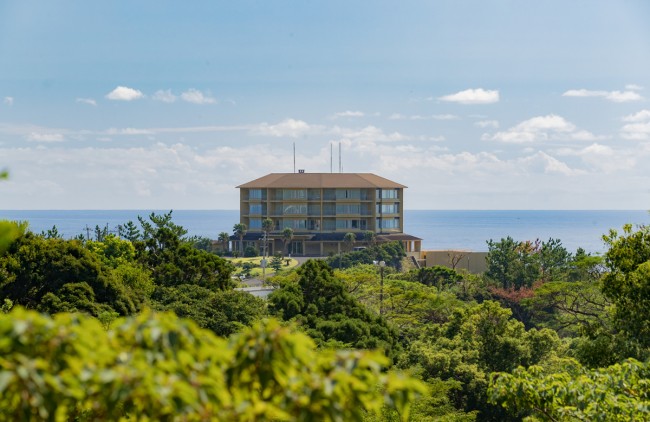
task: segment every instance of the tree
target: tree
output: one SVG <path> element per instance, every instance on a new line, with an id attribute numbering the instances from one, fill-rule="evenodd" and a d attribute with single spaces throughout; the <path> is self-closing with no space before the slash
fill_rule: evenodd
<path id="1" fill-rule="evenodd" d="M 262 220 L 262 229 L 264 233 L 264 251 L 263 255 L 264 257 L 268 256 L 268 244 L 271 230 L 272 232 L 274 225 L 273 219 L 267 218 Z"/>
<path id="2" fill-rule="evenodd" d="M 643 363 L 630 358 L 619 364 L 590 371 L 571 359 L 563 361 L 561 371 L 549 373 L 540 366 L 533 366 L 527 369 L 520 367 L 511 374 L 505 373 L 496 373 L 491 376 L 488 394 L 490 402 L 518 412 L 531 413 L 542 420 L 556 421 L 565 420 L 598 421 L 629 421 L 650 419 L 650 389 L 647 382 L 650 377 L 650 362 Z"/>
<path id="3" fill-rule="evenodd" d="M 488 403 L 486 394 L 490 373 L 497 371 L 511 371 L 520 365 L 525 366 L 538 363 L 551 357 L 560 345 L 560 341 L 556 333 L 548 329 L 526 331 L 522 323 L 512 318 L 512 312 L 493 301 L 486 301 L 479 305 L 455 309 L 446 323 L 429 326 L 419 340 L 411 342 L 406 353 L 401 355 L 399 367 L 421 367 L 424 381 L 438 379 L 445 381 L 453 380 L 459 383 L 459 388 L 451 392 L 451 398 L 456 407 L 468 411 L 480 410 L 482 420 L 507 420 L 508 415 L 499 407 Z"/>
<path id="4" fill-rule="evenodd" d="M 230 235 L 226 232 L 220 232 L 218 236 L 218 241 L 221 242 L 222 248 L 222 250 L 224 254 L 228 253 L 229 249 L 228 247 Z"/>
<path id="5" fill-rule="evenodd" d="M 62 314 L 53 318 L 18 308 L 7 314 L 0 314 L 0 421 L 37 420 L 273 420 L 363 421 L 365 417 L 379 415 L 384 407 L 404 421 L 408 420 L 411 403 L 426 390 L 420 382 L 398 373 L 384 371 L 389 361 L 378 352 L 318 350 L 309 338 L 272 320 L 261 322 L 228 339 L 223 339 L 187 320 L 180 319 L 172 314 L 146 311 L 134 318 L 120 319 L 113 322 L 108 333 L 97 319 L 78 314 Z"/>
<path id="6" fill-rule="evenodd" d="M 270 265 L 270 267 L 274 269 L 276 273 L 282 270 L 282 257 L 280 253 L 278 251 L 271 260 Z"/>
<path id="7" fill-rule="evenodd" d="M 374 246 L 376 242 L 377 238 L 376 234 L 374 231 L 368 230 L 363 232 L 363 239 L 368 247 Z"/>
<path id="8" fill-rule="evenodd" d="M 282 238 L 284 246 L 283 251 L 284 252 L 289 253 L 288 248 L 288 246 L 292 240 L 294 235 L 294 231 L 291 227 L 287 227 L 283 229 L 282 234 Z"/>
<path id="9" fill-rule="evenodd" d="M 348 251 L 351 251 L 356 241 L 356 234 L 352 232 L 351 232 L 344 234 L 344 241 L 347 247 Z"/>
<path id="10" fill-rule="evenodd" d="M 128 315 L 136 311 L 138 301 L 131 290 L 121 283 L 103 262 L 98 255 L 88 250 L 77 240 L 45 239 L 28 232 L 12 243 L 4 256 L 0 257 L 0 297 L 11 299 L 14 303 L 46 312 L 77 311 L 86 312 L 96 316 L 101 312 L 106 310 L 115 311 L 122 315 Z"/>
<path id="11" fill-rule="evenodd" d="M 537 250 L 538 242 L 518 242 L 508 236 L 497 243 L 492 240 L 487 241 L 488 247 L 488 252 L 487 261 L 488 267 L 485 273 L 486 277 L 494 281 L 504 289 L 519 289 L 523 287 L 531 287 L 533 282 L 537 280 L 539 273 L 539 265 L 534 256 Z"/>
<path id="12" fill-rule="evenodd" d="M 306 328 L 306 332 L 320 344 L 341 347 L 348 347 L 369 349 L 383 348 L 388 356 L 396 356 L 400 348 L 396 332 L 382 319 L 370 312 L 347 292 L 345 284 L 334 276 L 333 270 L 322 260 L 309 260 L 297 269 L 298 283 L 289 281 L 270 294 L 268 300 L 270 312 L 286 319 L 296 319 Z"/>
<path id="13" fill-rule="evenodd" d="M 613 230 L 603 238 L 609 248 L 605 256 L 605 264 L 610 271 L 603 276 L 602 290 L 605 296 L 615 304 L 615 320 L 617 328 L 639 343 L 644 347 L 650 347 L 650 226 L 639 226 L 635 232 L 630 224 L 623 227 L 623 235 L 619 236 L 617 232 Z"/>
<path id="14" fill-rule="evenodd" d="M 123 227 L 122 232 L 122 236 L 126 239 L 132 242 L 139 240 L 141 240 L 142 236 L 140 231 L 136 225 L 133 221 L 128 221 Z"/>
<path id="15" fill-rule="evenodd" d="M 51 238 L 58 239 L 62 239 L 63 237 L 59 232 L 56 226 L 54 224 L 52 228 L 47 230 L 47 232 L 43 231 L 41 232 L 40 236 L 45 238 L 48 239 L 53 239 Z"/>
<path id="16" fill-rule="evenodd" d="M 238 223 L 233 226 L 233 234 L 239 238 L 240 245 L 240 250 L 241 256 L 244 256 L 244 244 L 243 239 L 247 232 L 247 228 L 246 224 L 242 223 Z"/>

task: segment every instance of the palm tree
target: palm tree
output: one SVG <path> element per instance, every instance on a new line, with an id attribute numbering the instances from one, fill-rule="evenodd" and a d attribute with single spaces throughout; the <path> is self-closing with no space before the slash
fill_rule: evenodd
<path id="1" fill-rule="evenodd" d="M 228 252 L 228 246 L 230 235 L 226 232 L 220 232 L 218 236 L 218 241 L 220 241 L 222 245 L 222 247 L 224 254 Z"/>
<path id="2" fill-rule="evenodd" d="M 376 234 L 373 230 L 368 230 L 363 232 L 363 238 L 365 242 L 366 242 L 368 247 L 370 247 L 374 245 L 377 239 L 376 238 Z"/>
<path id="3" fill-rule="evenodd" d="M 346 233 L 344 237 L 344 241 L 346 244 L 348 248 L 348 251 L 351 251 L 356 241 L 356 237 L 355 233 L 351 232 L 347 233 Z"/>
<path id="4" fill-rule="evenodd" d="M 269 237 L 270 232 L 273 230 L 274 224 L 273 220 L 269 218 L 267 218 L 262 221 L 262 229 L 264 233 L 264 256 L 266 256 L 267 252 Z"/>
<path id="5" fill-rule="evenodd" d="M 285 227 L 282 233 L 282 237 L 284 245 L 284 249 L 288 254 L 287 246 L 291 241 L 293 239 L 294 233 L 293 229 L 290 227 Z"/>
<path id="6" fill-rule="evenodd" d="M 244 256 L 244 252 L 243 239 L 247 232 L 247 228 L 246 224 L 240 223 L 233 225 L 233 231 L 234 235 L 239 237 L 240 243 L 240 248 L 241 256 Z"/>

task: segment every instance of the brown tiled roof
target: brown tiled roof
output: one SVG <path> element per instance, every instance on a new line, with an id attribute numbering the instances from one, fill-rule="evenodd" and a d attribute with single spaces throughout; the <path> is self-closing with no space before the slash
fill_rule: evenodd
<path id="1" fill-rule="evenodd" d="M 376 175 L 371 173 L 272 173 L 262 177 L 238 186 L 236 188 L 346 188 L 406 188 L 406 186 Z"/>

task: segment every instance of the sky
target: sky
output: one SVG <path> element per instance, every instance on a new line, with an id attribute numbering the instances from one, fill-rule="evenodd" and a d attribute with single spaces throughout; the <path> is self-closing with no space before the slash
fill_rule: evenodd
<path id="1" fill-rule="evenodd" d="M 405 209 L 650 209 L 650 2 L 645 0 L 451 1 L 113 1 L 109 2 L 8 0 L 0 2 L 0 170 L 9 169 L 10 180 L 0 182 L 0 209 L 238 209 L 238 185 L 272 172 L 371 172 L 406 185 Z"/>

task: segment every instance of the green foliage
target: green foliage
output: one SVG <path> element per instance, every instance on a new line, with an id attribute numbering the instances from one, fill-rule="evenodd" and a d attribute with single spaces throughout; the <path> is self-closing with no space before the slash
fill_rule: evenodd
<path id="1" fill-rule="evenodd" d="M 333 271 L 323 260 L 310 260 L 297 269 L 298 283 L 287 283 L 269 295 L 269 311 L 285 319 L 298 319 L 309 334 L 320 344 L 331 342 L 339 346 L 367 349 L 383 348 L 389 356 L 395 356 L 400 348 L 395 331 L 390 328 L 386 322 L 377 316 L 371 314 L 346 291 L 344 282 L 334 277 Z"/>
<path id="2" fill-rule="evenodd" d="M 51 238 L 58 239 L 62 239 L 63 237 L 58 231 L 56 225 L 52 225 L 54 226 L 52 228 L 47 230 L 47 232 L 43 231 L 41 232 L 41 236 L 47 239 L 53 239 Z"/>
<path id="3" fill-rule="evenodd" d="M 11 314 L 0 316 L 0 420 L 217 420 L 360 420 L 368 414 L 378 414 L 385 405 L 402 419 L 408 421 L 410 406 L 417 394 L 426 390 L 419 382 L 399 374 L 382 372 L 387 360 L 377 352 L 353 352 L 316 351 L 312 341 L 269 320 L 226 341 L 170 314 L 143 313 L 135 318 L 116 321 L 107 333 L 97 320 L 74 314 L 60 314 L 53 318 L 16 308 Z"/>
<path id="4" fill-rule="evenodd" d="M 535 282 L 561 281 L 567 278 L 573 260 L 572 256 L 562 245 L 559 239 L 550 239 L 546 242 L 537 241 L 533 242 L 528 241 L 522 242 L 516 241 L 509 236 L 498 242 L 488 241 L 488 252 L 487 261 L 488 267 L 485 275 L 500 287 L 504 289 L 512 289 L 531 288 Z"/>
<path id="5" fill-rule="evenodd" d="M 348 268 L 361 264 L 373 264 L 373 261 L 384 261 L 386 265 L 397 269 L 401 269 L 401 261 L 406 255 L 402 243 L 397 241 L 384 243 L 370 247 L 360 251 L 354 251 L 336 255 L 328 258 L 327 263 L 333 268 L 341 269 Z"/>
<path id="6" fill-rule="evenodd" d="M 228 233 L 226 232 L 220 232 L 218 236 L 218 240 L 221 244 L 221 249 L 224 254 L 228 253 L 229 252 L 229 248 L 228 248 L 230 237 Z"/>
<path id="7" fill-rule="evenodd" d="M 344 241 L 349 252 L 350 251 L 351 251 L 356 241 L 356 234 L 352 232 L 351 232 L 344 234 Z"/>
<path id="8" fill-rule="evenodd" d="M 623 230 L 623 235 L 619 237 L 617 232 L 613 230 L 604 239 L 609 248 L 605 256 L 605 264 L 610 271 L 603 276 L 603 293 L 615 304 L 615 320 L 617 328 L 646 348 L 650 347 L 650 226 L 641 226 L 634 232 L 631 225 L 626 225 Z"/>
<path id="9" fill-rule="evenodd" d="M 20 305 L 48 312 L 71 311 L 87 312 L 95 316 L 106 310 L 111 310 L 123 315 L 133 314 L 137 308 L 135 299 L 132 292 L 114 278 L 109 268 L 105 267 L 99 257 L 83 247 L 81 243 L 74 240 L 46 239 L 27 233 L 14 242 L 4 256 L 0 258 L 0 297 L 9 299 Z"/>
<path id="10" fill-rule="evenodd" d="M 0 258 L 3 254 L 15 240 L 21 237 L 25 232 L 27 228 L 27 224 L 4 220 L 0 220 Z"/>
<path id="11" fill-rule="evenodd" d="M 282 256 L 279 252 L 271 259 L 270 263 L 270 267 L 276 272 L 277 272 L 281 271 L 282 267 Z"/>
<path id="12" fill-rule="evenodd" d="M 238 223 L 233 226 L 233 234 L 239 238 L 240 242 L 240 251 L 239 251 L 242 256 L 244 255 L 244 246 L 243 239 L 247 232 L 247 228 L 246 224 L 240 223 Z"/>
<path id="13" fill-rule="evenodd" d="M 260 256 L 259 250 L 255 247 L 250 245 L 246 247 L 244 251 L 244 257 L 255 257 Z"/>
<path id="14" fill-rule="evenodd" d="M 402 338 L 411 339 L 417 338 L 424 327 L 430 324 L 447 322 L 455 309 L 464 307 L 462 302 L 456 299 L 455 295 L 447 292 L 441 293 L 434 287 L 417 282 L 409 281 L 414 272 L 404 276 L 385 269 L 384 298 L 384 319 L 396 328 Z M 378 267 L 374 265 L 358 265 L 347 269 L 335 271 L 335 276 L 344 282 L 345 290 L 349 293 L 367 308 L 379 314 L 380 275 Z"/>
<path id="15" fill-rule="evenodd" d="M 139 217 L 144 233 L 144 242 L 136 242 L 136 259 L 151 272 L 154 282 L 158 285 L 171 286 L 185 284 L 195 284 L 211 289 L 227 289 L 233 286 L 231 275 L 234 269 L 230 263 L 214 254 L 194 248 L 191 244 L 182 238 L 187 230 L 171 222 L 171 212 L 162 216 L 158 216 L 152 213 L 149 218 L 150 223 Z"/>
<path id="16" fill-rule="evenodd" d="M 429 286 L 435 286 L 440 291 L 454 286 L 462 280 L 462 276 L 456 271 L 447 267 L 441 266 L 434 266 L 432 267 L 426 267 L 410 271 L 410 276 L 411 280 L 416 281 Z"/>
<path id="17" fill-rule="evenodd" d="M 543 420 L 629 421 L 650 419 L 650 363 L 629 359 L 622 363 L 605 368 L 588 371 L 575 361 L 567 361 L 562 372 L 547 373 L 539 366 L 533 366 L 527 369 L 519 367 L 512 374 L 502 373 L 492 374 L 488 394 L 491 402 L 516 411 L 530 413 Z"/>
<path id="18" fill-rule="evenodd" d="M 486 390 L 490 373 L 496 371 L 511 371 L 519 365 L 529 365 L 538 363 L 552 355 L 559 346 L 560 342 L 554 331 L 546 329 L 526 331 L 522 323 L 513 319 L 510 310 L 502 308 L 495 302 L 488 301 L 465 309 L 456 309 L 447 323 L 430 326 L 426 335 L 412 343 L 400 362 L 401 367 L 421 367 L 424 380 L 439 379 L 444 381 L 454 380 L 460 383 L 457 390 L 452 391 L 452 401 L 457 408 L 467 411 L 479 410 L 481 419 L 503 420 L 508 417 L 502 410 L 487 403 Z"/>
<path id="19" fill-rule="evenodd" d="M 266 315 L 266 306 L 265 301 L 248 293 L 233 290 L 219 291 L 212 291 L 203 287 L 185 284 L 173 287 L 158 287 L 152 297 L 154 306 L 159 310 L 172 311 L 178 316 L 191 319 L 201 327 L 212 331 L 216 334 L 225 337 L 240 331 L 245 327 L 250 326 Z"/>

